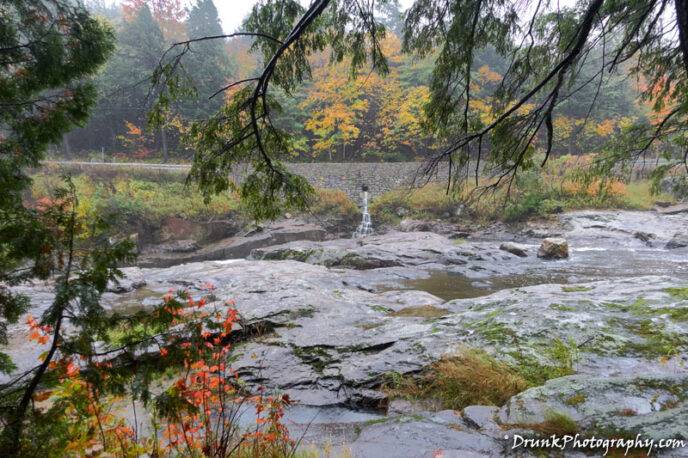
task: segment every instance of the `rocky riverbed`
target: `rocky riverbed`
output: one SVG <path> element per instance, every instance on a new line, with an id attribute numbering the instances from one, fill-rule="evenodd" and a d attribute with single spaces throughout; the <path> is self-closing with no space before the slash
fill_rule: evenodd
<path id="1" fill-rule="evenodd" d="M 206 260 L 161 268 L 126 268 L 127 280 L 104 296 L 105 306 L 121 311 L 154 305 L 170 288 L 186 287 L 194 292 L 210 281 L 219 300 L 234 299 L 244 322 L 262 330 L 261 334 L 240 344 L 235 368 L 250 386 L 263 385 L 286 392 L 300 404 L 286 416 L 295 433 L 304 432 L 304 441 L 346 447 L 356 456 L 431 456 L 440 448 L 448 456 L 500 456 L 510 450 L 506 436 L 543 421 L 552 411 L 573 419 L 583 432 L 688 438 L 688 248 L 679 241 L 687 239 L 688 213 L 664 214 L 656 212 L 588 211 L 562 214 L 557 220 L 512 227 L 498 225 L 460 238 L 450 230 L 447 235 L 415 230 L 413 224 L 402 225 L 408 232 L 394 231 L 361 239 L 324 240 L 317 228 L 309 227 L 310 239 L 254 248 L 247 259 Z M 542 365 L 554 364 L 550 346 L 558 341 L 577 349 L 573 375 L 554 379 L 516 395 L 503 406 L 473 406 L 461 411 L 430 412 L 399 401 L 390 402 L 378 388 L 390 374 L 416 373 L 444 356 L 464 347 L 477 348 L 511 364 L 519 364 L 514 355 L 524 355 Z M 535 256 L 543 237 L 565 237 L 571 250 L 568 260 L 545 261 Z M 18 326 L 10 329 L 12 345 L 9 351 L 21 368 L 32 364 L 42 349 L 22 344 L 24 330 Z M 34 303 L 34 316 L 52 300 L 49 285 L 36 285 L 26 289 Z M 500 248 L 506 241 L 518 244 L 518 254 Z M 670 454 L 687 455 L 687 450 L 674 450 Z"/>

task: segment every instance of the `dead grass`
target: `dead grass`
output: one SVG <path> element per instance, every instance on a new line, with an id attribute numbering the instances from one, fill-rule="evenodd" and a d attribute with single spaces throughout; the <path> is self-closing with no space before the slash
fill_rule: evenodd
<path id="1" fill-rule="evenodd" d="M 456 354 L 444 358 L 433 365 L 418 378 L 396 376 L 382 388 L 391 397 L 398 397 L 410 399 L 426 399 L 439 402 L 442 408 L 459 410 L 470 405 L 490 405 L 501 406 L 511 397 L 528 388 L 528 382 L 508 365 L 498 361 L 483 351 L 471 349 L 462 349 Z"/>

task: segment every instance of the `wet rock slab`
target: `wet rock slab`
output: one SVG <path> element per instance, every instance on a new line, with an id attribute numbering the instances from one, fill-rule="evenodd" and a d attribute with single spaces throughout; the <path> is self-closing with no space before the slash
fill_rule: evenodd
<path id="1" fill-rule="evenodd" d="M 325 240 L 327 233 L 321 226 L 297 221 L 284 221 L 246 235 L 229 238 L 210 244 L 201 248 L 197 246 L 188 244 L 182 247 L 172 246 L 157 247 L 142 255 L 139 259 L 137 264 L 142 267 L 169 267 L 185 263 L 212 260 L 243 258 L 248 256 L 253 249 L 300 240 Z"/>
<path id="2" fill-rule="evenodd" d="M 146 278 L 147 288 L 163 292 L 181 285 L 193 291 L 208 281 L 218 287 L 213 293 L 221 300 L 233 298 L 245 322 L 270 331 L 239 346 L 234 366 L 247 383 L 283 390 L 305 404 L 321 406 L 342 405 L 384 410 L 386 400 L 376 389 L 387 374 L 416 372 L 463 345 L 480 348 L 514 364 L 513 353 L 525 354 L 545 364 L 553 364 L 549 350 L 554 339 L 577 345 L 581 354 L 576 369 L 580 374 L 625 376 L 638 373 L 677 374 L 683 372 L 688 324 L 678 318 L 687 301 L 668 292 L 680 281 L 667 277 L 649 277 L 609 280 L 580 285 L 543 285 L 505 290 L 485 297 L 445 302 L 425 292 L 413 291 L 372 292 L 356 286 L 356 278 L 368 276 L 368 271 L 329 269 L 323 266 L 293 261 L 261 261 L 238 260 L 197 263 L 165 269 L 128 269 L 129 273 Z M 670 339 L 676 349 L 659 355 L 655 346 L 657 337 Z M 104 299 L 115 309 L 122 295 L 110 294 Z"/>
<path id="3" fill-rule="evenodd" d="M 348 446 L 353 457 L 430 457 L 440 455 L 446 457 L 493 457 L 504 456 L 505 444 L 487 435 L 466 426 L 461 417 L 452 411 L 443 411 L 430 416 L 410 418 L 399 418 L 366 427 L 355 441 Z"/>

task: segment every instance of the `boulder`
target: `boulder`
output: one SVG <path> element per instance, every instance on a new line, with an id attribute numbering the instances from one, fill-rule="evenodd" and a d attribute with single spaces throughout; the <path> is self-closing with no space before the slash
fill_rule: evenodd
<path id="1" fill-rule="evenodd" d="M 549 259 L 561 259 L 568 258 L 569 254 L 569 249 L 567 240 L 562 238 L 545 238 L 542 242 L 537 254 L 538 258 Z"/>
<path id="2" fill-rule="evenodd" d="M 438 456 L 471 458 L 476 457 L 491 457 L 504 456 L 504 443 L 473 430 L 466 430 L 457 416 L 454 424 L 447 424 L 441 413 L 433 417 L 428 417 L 421 415 L 396 419 L 384 422 L 376 422 L 363 428 L 359 436 L 350 446 L 350 456 L 357 457 L 384 457 L 407 458 Z"/>
<path id="3" fill-rule="evenodd" d="M 499 428 L 495 420 L 495 418 L 499 411 L 499 408 L 494 406 L 482 406 L 477 405 L 465 407 L 462 413 L 463 418 L 468 425 L 477 429 L 485 429 L 498 430 Z"/>
<path id="4" fill-rule="evenodd" d="M 688 233 L 676 233 L 667 243 L 665 247 L 666 249 L 670 249 L 683 248 L 688 246 Z"/>
<path id="5" fill-rule="evenodd" d="M 586 375 L 576 375 L 552 379 L 541 386 L 529 389 L 513 397 L 500 409 L 499 419 L 503 426 L 539 424 L 555 413 L 564 415 L 574 421 L 582 431 L 601 430 L 624 432 L 632 437 L 639 434 L 656 440 L 669 437 L 685 439 L 688 435 L 685 428 L 688 423 L 688 412 L 685 401 L 688 391 L 688 379 L 681 375 L 653 374 L 634 374 L 633 376 L 597 377 Z"/>
<path id="6" fill-rule="evenodd" d="M 399 224 L 399 230 L 403 232 L 430 232 L 432 224 L 428 221 L 424 221 L 405 218 Z"/>
<path id="7" fill-rule="evenodd" d="M 527 247 L 526 246 L 511 242 L 505 242 L 500 245 L 499 249 L 510 253 L 520 257 L 528 257 L 527 251 Z"/>
<path id="8" fill-rule="evenodd" d="M 666 215 L 672 215 L 677 214 L 684 213 L 688 212 L 688 203 L 681 204 L 673 205 L 666 207 L 656 209 L 657 212 Z"/>
<path id="9" fill-rule="evenodd" d="M 191 239 L 185 239 L 183 240 L 177 240 L 162 244 L 153 247 L 148 251 L 152 252 L 175 253 L 188 253 L 196 251 L 200 248 L 198 244 L 195 240 Z"/>

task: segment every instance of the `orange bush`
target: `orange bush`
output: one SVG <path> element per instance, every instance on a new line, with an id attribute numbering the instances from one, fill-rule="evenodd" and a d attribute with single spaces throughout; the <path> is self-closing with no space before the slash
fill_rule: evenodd
<path id="1" fill-rule="evenodd" d="M 157 411 L 161 420 L 153 425 L 155 434 L 144 439 L 121 417 L 114 414 L 112 401 L 107 399 L 95 384 L 81 374 L 79 361 L 72 356 L 64 355 L 50 363 L 49 368 L 56 375 L 59 383 L 53 390 L 35 393 L 34 402 L 46 401 L 55 408 L 66 427 L 68 452 L 80 456 L 89 456 L 103 452 L 126 456 L 214 456 L 273 457 L 293 455 L 295 444 L 282 421 L 285 408 L 292 403 L 287 395 L 271 395 L 262 387 L 253 394 L 246 393 L 241 386 L 238 375 L 227 361 L 232 348 L 230 336 L 237 324 L 238 314 L 231 299 L 209 311 L 207 295 L 195 300 L 188 292 L 170 293 L 163 296 L 163 303 L 151 313 L 170 318 L 170 329 L 181 323 L 189 324 L 194 331 L 192 335 L 168 334 L 158 340 L 160 358 L 178 358 L 174 361 L 181 364 L 181 375 L 174 380 L 164 394 L 169 403 Z M 111 361 L 85 356 L 81 360 L 104 381 L 110 377 L 113 366 Z M 44 344 L 49 340 L 53 329 L 29 317 L 27 321 L 31 339 Z M 255 409 L 255 425 L 244 430 L 238 422 L 242 406 L 250 405 Z M 210 283 L 203 286 L 211 293 L 214 288 Z"/>

